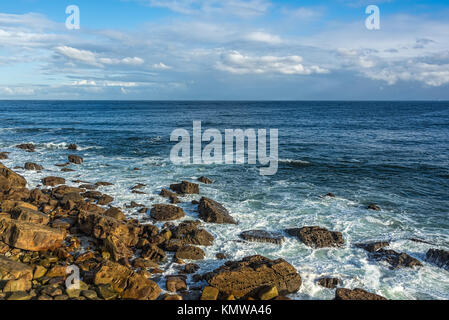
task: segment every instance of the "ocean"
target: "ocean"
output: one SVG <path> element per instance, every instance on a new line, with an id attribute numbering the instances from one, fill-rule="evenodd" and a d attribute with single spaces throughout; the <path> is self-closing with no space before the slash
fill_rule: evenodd
<path id="1" fill-rule="evenodd" d="M 148 206 L 167 201 L 158 195 L 161 189 L 182 180 L 194 180 L 204 175 L 215 181 L 210 185 L 200 185 L 201 195 L 188 195 L 180 205 L 187 213 L 186 219 L 198 219 L 197 207 L 190 202 L 205 195 L 222 203 L 238 221 L 238 225 L 203 224 L 216 237 L 213 246 L 205 248 L 206 258 L 199 262 L 201 273 L 210 271 L 224 263 L 214 257 L 218 253 L 225 253 L 231 261 L 250 255 L 261 254 L 271 258 L 283 258 L 296 267 L 304 281 L 301 290 L 290 297 L 294 299 L 332 299 L 335 292 L 316 285 L 316 279 L 325 276 L 339 276 L 347 288 L 359 287 L 392 299 L 449 299 L 449 272 L 425 261 L 425 254 L 429 248 L 449 249 L 449 102 L 205 102 L 45 101 L 0 101 L 0 152 L 9 151 L 9 159 L 1 161 L 9 167 L 22 166 L 28 161 L 44 165 L 43 172 L 15 170 L 27 179 L 30 187 L 38 186 L 42 177 L 53 175 L 65 177 L 68 182 L 79 179 L 90 182 L 107 181 L 115 184 L 100 190 L 116 198 L 112 205 L 124 208 L 126 203 L 134 201 Z M 266 129 L 275 128 L 279 130 L 279 168 L 274 176 L 261 176 L 257 165 L 218 164 L 210 165 L 175 165 L 170 162 L 170 150 L 177 143 L 169 141 L 171 132 L 179 127 L 191 131 L 193 120 L 201 120 L 203 129 Z M 424 263 L 422 268 L 391 270 L 387 264 L 369 259 L 365 251 L 355 247 L 354 243 L 391 239 L 391 248 L 408 254 Z M 287 228 L 315 225 L 342 232 L 346 243 L 343 248 L 311 249 L 283 232 Z M 262 229 L 284 233 L 286 240 L 282 245 L 239 241 L 239 233 L 252 229 Z M 55 164 L 65 162 L 69 153 L 66 146 L 75 142 L 80 148 L 76 153 L 84 158 L 84 165 L 71 167 L 76 171 L 63 173 Z M 29 153 L 14 147 L 20 143 L 35 143 L 37 152 Z M 149 218 L 133 209 L 124 209 L 128 216 L 144 220 Z M 142 194 L 131 194 L 131 187 L 138 183 L 146 184 Z M 165 274 L 174 274 L 178 271 L 168 258 Z M 366 210 L 369 203 L 375 203 L 381 207 L 381 211 Z M 411 237 L 421 239 L 432 244 L 410 241 Z M 330 192 L 334 193 L 336 198 L 321 197 Z"/>

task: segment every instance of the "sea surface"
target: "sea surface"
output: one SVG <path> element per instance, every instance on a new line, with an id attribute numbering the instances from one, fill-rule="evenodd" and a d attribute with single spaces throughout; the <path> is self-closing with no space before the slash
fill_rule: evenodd
<path id="1" fill-rule="evenodd" d="M 283 258 L 296 267 L 304 281 L 300 291 L 290 297 L 296 299 L 332 299 L 335 292 L 316 285 L 316 279 L 325 276 L 339 276 L 347 288 L 360 287 L 392 299 L 449 299 L 449 272 L 425 261 L 425 254 L 429 248 L 449 249 L 449 102 L 133 102 L 109 101 L 0 101 L 0 151 L 10 151 L 9 159 L 2 162 L 9 167 L 22 166 L 28 161 L 42 164 L 46 170 L 39 172 L 16 170 L 28 179 L 29 187 L 37 186 L 43 176 L 58 175 L 65 177 L 69 183 L 77 179 L 91 182 L 108 181 L 115 185 L 99 190 L 115 197 L 113 205 L 123 207 L 132 200 L 147 206 L 168 201 L 158 195 L 160 189 L 182 180 L 193 180 L 204 175 L 216 181 L 210 185 L 200 185 L 201 194 L 221 202 L 238 221 L 238 225 L 203 224 L 215 237 L 214 245 L 206 248 L 206 260 L 199 262 L 202 272 L 209 272 L 224 262 L 214 258 L 217 253 L 225 253 L 229 259 L 240 259 L 248 255 L 261 254 L 271 258 Z M 170 150 L 176 143 L 169 141 L 173 129 L 182 128 L 192 132 L 192 120 L 201 120 L 203 129 L 260 129 L 278 128 L 279 132 L 279 169 L 275 176 L 260 176 L 258 165 L 174 165 L 169 161 Z M 241 242 L 238 235 L 244 230 L 259 229 L 281 232 L 287 228 L 317 225 L 342 232 L 346 243 L 343 248 L 327 249 L 312 249 L 284 233 L 286 241 L 281 245 Z M 370 260 L 364 250 L 354 247 L 355 243 L 375 240 L 392 240 L 391 249 L 407 253 L 423 262 L 423 268 L 391 270 L 387 264 Z M 86 160 L 82 166 L 70 166 L 77 171 L 64 173 L 55 164 L 65 162 L 69 153 L 67 145 L 74 142 L 81 148 L 76 153 Z M 200 196 L 186 196 L 180 205 L 187 213 L 186 219 L 198 219 L 197 207 L 190 202 Z M 28 153 L 13 147 L 20 143 L 35 143 L 37 152 Z M 130 188 L 138 183 L 146 184 L 143 195 L 131 193 Z M 136 213 L 136 209 L 125 209 L 129 217 L 147 220 L 148 216 Z M 168 258 L 166 274 L 177 273 L 176 267 Z M 377 212 L 365 209 L 369 203 L 377 203 L 383 209 Z M 409 238 L 419 238 L 433 244 L 413 242 Z M 335 193 L 336 198 L 320 197 L 329 192 Z"/>

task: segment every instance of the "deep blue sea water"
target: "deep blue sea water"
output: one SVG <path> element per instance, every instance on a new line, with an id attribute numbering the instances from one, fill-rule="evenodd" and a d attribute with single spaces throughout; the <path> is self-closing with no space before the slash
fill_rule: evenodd
<path id="1" fill-rule="evenodd" d="M 11 167 L 22 166 L 27 160 L 41 164 L 47 169 L 40 173 L 16 170 L 28 179 L 30 187 L 38 185 L 41 177 L 60 174 L 69 180 L 109 181 L 115 184 L 101 190 L 115 197 L 114 205 L 122 207 L 131 200 L 150 205 L 167 201 L 157 195 L 160 189 L 180 180 L 193 180 L 204 174 L 216 181 L 211 185 L 201 185 L 201 193 L 222 202 L 239 221 L 239 225 L 205 225 L 216 238 L 214 245 L 205 249 L 207 256 L 200 264 L 202 272 L 209 271 L 223 263 L 214 258 L 216 253 L 225 252 L 231 260 L 254 254 L 285 258 L 298 269 L 304 281 L 301 291 L 291 297 L 297 299 L 328 299 L 333 297 L 333 291 L 318 286 L 315 281 L 318 277 L 331 275 L 341 277 L 345 288 L 361 287 L 393 299 L 449 299 L 449 272 L 424 261 L 426 251 L 430 248 L 449 249 L 449 102 L 218 102 L 0 101 L 0 151 L 10 151 L 10 159 L 2 162 Z M 174 165 L 169 161 L 170 148 L 176 144 L 170 141 L 170 133 L 177 128 L 192 130 L 192 120 L 201 120 L 203 129 L 215 128 L 221 130 L 237 128 L 279 129 L 279 170 L 275 176 L 260 176 L 257 165 Z M 285 228 L 317 225 L 342 232 L 347 245 L 340 249 L 311 249 L 290 236 L 282 246 L 235 241 L 242 230 L 263 229 L 282 232 Z M 390 270 L 386 264 L 369 260 L 365 251 L 352 246 L 357 242 L 392 239 L 391 248 L 409 254 L 423 262 L 423 268 Z M 81 148 L 77 153 L 86 160 L 75 172 L 63 173 L 54 164 L 66 162 L 68 143 L 77 143 Z M 188 201 L 199 197 L 190 195 L 180 206 L 186 210 L 188 219 L 197 218 L 196 208 Z M 36 143 L 37 152 L 29 153 L 13 148 L 17 143 Z M 146 195 L 131 194 L 130 189 L 135 183 L 144 183 Z M 373 202 L 382 207 L 380 212 L 368 211 L 365 206 Z M 409 238 L 419 238 L 434 243 L 430 244 L 413 242 Z M 133 210 L 127 210 L 129 216 L 145 219 Z M 168 273 L 176 273 L 176 266 L 167 263 Z M 329 192 L 336 194 L 336 199 L 319 197 Z"/>

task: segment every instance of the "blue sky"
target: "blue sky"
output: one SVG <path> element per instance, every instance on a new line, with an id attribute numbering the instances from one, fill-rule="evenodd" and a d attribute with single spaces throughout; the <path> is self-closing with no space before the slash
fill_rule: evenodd
<path id="1" fill-rule="evenodd" d="M 70 0 L 1 0 L 0 5 L 0 99 L 158 99 L 255 100 L 350 99 L 359 100 L 382 99 L 422 99 L 449 100 L 449 5 L 447 1 L 373 0 L 299 1 L 251 0 Z M 381 30 L 367 30 L 365 26 L 365 8 L 372 3 L 380 8 Z M 81 30 L 69 30 L 65 28 L 67 5 L 78 5 L 81 15 Z"/>

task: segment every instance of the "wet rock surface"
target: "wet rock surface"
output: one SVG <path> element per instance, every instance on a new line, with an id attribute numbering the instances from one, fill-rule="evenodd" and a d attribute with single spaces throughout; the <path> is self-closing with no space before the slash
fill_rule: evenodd
<path id="1" fill-rule="evenodd" d="M 218 223 L 222 224 L 224 223 L 233 224 L 237 224 L 236 220 L 232 217 L 226 208 L 221 204 L 211 199 L 204 197 L 202 197 L 198 206 L 199 217 L 205 222 L 214 223 Z"/>
<path id="2" fill-rule="evenodd" d="M 345 244 L 341 232 L 331 231 L 321 227 L 315 226 L 311 226 L 309 227 L 295 228 L 287 229 L 286 231 L 289 235 L 297 237 L 300 240 L 306 245 L 310 247 L 316 248 L 335 247 L 339 247 Z"/>
<path id="3" fill-rule="evenodd" d="M 348 289 L 340 288 L 336 290 L 335 299 L 336 300 L 387 300 L 387 299 L 379 295 L 368 292 L 362 289 L 358 288 L 352 290 Z"/>
<path id="4" fill-rule="evenodd" d="M 182 181 L 182 182 L 178 184 L 174 184 L 170 185 L 170 189 L 177 193 L 178 194 L 182 195 L 185 194 L 199 194 L 199 185 L 191 182 L 186 181 Z"/>
<path id="5" fill-rule="evenodd" d="M 429 249 L 426 254 L 426 260 L 439 266 L 448 270 L 449 270 L 449 251 L 437 249 Z"/>
<path id="6" fill-rule="evenodd" d="M 242 232 L 239 236 L 243 239 L 252 242 L 260 242 L 278 244 L 282 244 L 283 241 L 284 243 L 285 238 L 284 236 L 278 233 L 262 230 L 249 230 Z"/>
<path id="7" fill-rule="evenodd" d="M 155 204 L 151 209 L 151 210 L 150 214 L 152 218 L 158 221 L 167 221 L 179 219 L 185 216 L 185 213 L 183 209 L 174 205 L 160 204 Z"/>

